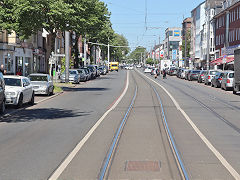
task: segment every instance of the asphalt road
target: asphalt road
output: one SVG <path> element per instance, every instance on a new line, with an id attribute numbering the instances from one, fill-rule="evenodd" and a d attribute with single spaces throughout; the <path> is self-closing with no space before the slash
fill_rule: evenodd
<path id="1" fill-rule="evenodd" d="M 88 131 L 109 107 L 109 106 L 120 94 L 125 84 L 126 72 L 122 71 L 118 72 L 113 72 L 107 75 L 77 86 L 74 88 L 65 88 L 65 93 L 54 98 L 31 107 L 29 107 L 7 118 L 1 119 L 0 126 L 0 179 L 8 180 L 17 179 L 31 180 L 34 179 L 47 179 L 53 172 L 66 156 L 85 135 Z"/>
<path id="2" fill-rule="evenodd" d="M 200 84 L 171 77 L 163 80 L 159 76 L 156 80 L 148 74 L 144 74 L 140 71 L 128 71 L 113 72 L 106 76 L 76 87 L 64 89 L 66 92 L 62 95 L 26 109 L 15 115 L 3 120 L 0 124 L 0 179 L 25 179 L 48 179 L 55 170 L 63 164 L 72 151 L 104 113 L 116 103 L 116 99 L 123 91 L 127 74 L 129 74 L 129 87 L 117 106 L 105 116 L 103 120 L 87 139 L 85 144 L 78 150 L 71 161 L 61 171 L 59 179 L 97 179 L 103 166 L 114 136 L 128 108 L 135 93 L 137 95 L 120 138 L 115 152 L 112 157 L 108 173 L 109 179 L 180 179 L 179 170 L 168 142 L 164 127 L 162 122 L 160 105 L 152 87 L 153 86 L 160 95 L 168 124 L 183 164 L 190 179 L 216 179 L 221 180 L 237 178 L 240 172 L 240 120 L 239 116 L 240 106 L 240 97 L 227 92 Z"/>

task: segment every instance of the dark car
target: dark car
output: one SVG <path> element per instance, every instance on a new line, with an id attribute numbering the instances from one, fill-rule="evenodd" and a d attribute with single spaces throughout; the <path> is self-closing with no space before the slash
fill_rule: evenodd
<path id="1" fill-rule="evenodd" d="M 87 75 L 87 81 L 91 79 L 91 74 L 90 70 L 86 67 L 81 67 L 83 68 L 79 68 L 84 70 L 86 75 Z"/>
<path id="2" fill-rule="evenodd" d="M 3 76 L 3 75 L 0 71 L 0 112 L 2 115 L 5 111 L 5 82 Z"/>
<path id="3" fill-rule="evenodd" d="M 83 82 L 87 81 L 88 80 L 88 76 L 85 71 L 84 69 L 77 69 L 77 70 L 80 75 L 80 81 Z"/>
<path id="4" fill-rule="evenodd" d="M 188 80 L 190 81 L 194 80 L 198 80 L 198 75 L 199 75 L 201 71 L 199 70 L 191 70 L 189 74 Z"/>
<path id="5" fill-rule="evenodd" d="M 98 75 L 97 69 L 95 65 L 91 65 L 87 67 L 92 71 L 93 75 L 93 78 L 96 78 Z"/>
<path id="6" fill-rule="evenodd" d="M 217 72 L 213 78 L 212 78 L 211 82 L 211 86 L 216 88 L 220 88 L 221 86 L 222 78 L 224 74 L 223 72 Z"/>
<path id="7" fill-rule="evenodd" d="M 97 69 L 99 69 L 101 75 L 106 75 L 107 71 L 107 68 L 105 66 L 101 66 Z"/>
<path id="8" fill-rule="evenodd" d="M 198 83 L 203 83 L 204 82 L 204 78 L 206 71 L 204 70 L 202 70 L 198 76 Z"/>

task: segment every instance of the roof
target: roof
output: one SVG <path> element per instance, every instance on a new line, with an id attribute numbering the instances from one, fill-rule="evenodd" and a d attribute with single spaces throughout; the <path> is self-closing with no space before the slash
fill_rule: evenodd
<path id="1" fill-rule="evenodd" d="M 195 8 L 190 12 L 192 13 L 194 11 L 206 2 L 207 1 L 204 1 L 201 3 Z"/>
<path id="2" fill-rule="evenodd" d="M 45 76 L 49 74 L 38 73 L 34 73 L 29 75 L 30 76 Z"/>
<path id="3" fill-rule="evenodd" d="M 231 9 L 240 4 L 240 1 L 239 1 L 237 2 L 236 2 L 232 5 L 225 9 L 220 12 L 213 17 L 215 19 L 224 14 Z"/>
<path id="4" fill-rule="evenodd" d="M 15 75 L 5 75 L 2 77 L 6 78 L 10 78 L 19 79 L 25 78 L 27 77 Z"/>

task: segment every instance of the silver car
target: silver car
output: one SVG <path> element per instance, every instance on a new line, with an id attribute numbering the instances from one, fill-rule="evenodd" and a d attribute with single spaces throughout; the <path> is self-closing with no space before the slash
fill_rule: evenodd
<path id="1" fill-rule="evenodd" d="M 53 82 L 50 76 L 51 75 L 45 74 L 35 73 L 37 74 L 31 74 L 29 75 L 29 79 L 30 79 L 33 86 L 34 92 L 36 94 L 43 94 L 48 95 L 48 96 L 53 94 L 54 92 L 54 87 Z"/>
<path id="2" fill-rule="evenodd" d="M 218 71 L 216 70 L 208 70 L 210 71 L 206 71 L 204 78 L 204 83 L 205 85 L 209 85 L 211 83 L 212 79 Z"/>
<path id="3" fill-rule="evenodd" d="M 225 71 L 223 77 L 222 76 L 221 88 L 227 91 L 228 90 L 233 89 L 233 83 L 234 75 L 234 71 Z"/>
<path id="4" fill-rule="evenodd" d="M 80 82 L 80 75 L 77 70 L 70 69 L 69 72 L 69 82 L 79 84 Z M 63 84 L 65 81 L 65 73 L 66 75 L 65 71 L 61 74 L 60 79 Z"/>

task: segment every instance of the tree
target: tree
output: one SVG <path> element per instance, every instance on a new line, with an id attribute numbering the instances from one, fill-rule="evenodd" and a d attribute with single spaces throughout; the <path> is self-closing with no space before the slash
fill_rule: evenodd
<path id="1" fill-rule="evenodd" d="M 154 64 L 154 60 L 152 58 L 148 58 L 147 60 L 146 58 L 146 64 L 153 65 Z"/>
<path id="2" fill-rule="evenodd" d="M 129 52 L 128 42 L 126 38 L 122 35 L 120 35 L 116 33 L 115 33 L 113 37 L 114 38 L 110 40 L 110 44 L 113 46 L 124 46 L 122 47 L 112 47 L 110 48 L 110 52 L 111 56 L 114 61 L 118 61 L 119 62 L 124 59 Z"/>
<path id="3" fill-rule="evenodd" d="M 146 48 L 144 47 L 138 46 L 140 47 L 138 47 L 133 51 L 132 51 L 128 57 L 129 59 L 133 59 L 135 61 L 133 62 L 140 63 L 142 57 L 143 60 L 145 57 Z"/>
<path id="4" fill-rule="evenodd" d="M 186 52 L 186 57 L 190 57 L 191 42 L 191 32 L 189 29 L 186 33 L 185 38 L 187 39 L 187 43 L 186 47 L 188 48 L 186 48 L 187 52 L 186 50 L 187 54 Z M 183 53 L 183 57 L 185 57 L 185 40 L 182 41 L 181 49 Z"/>

